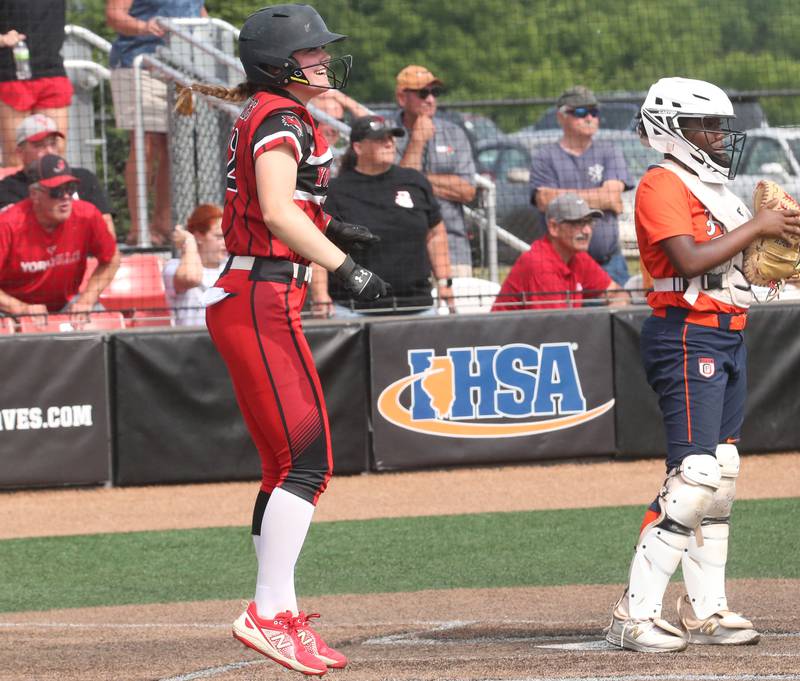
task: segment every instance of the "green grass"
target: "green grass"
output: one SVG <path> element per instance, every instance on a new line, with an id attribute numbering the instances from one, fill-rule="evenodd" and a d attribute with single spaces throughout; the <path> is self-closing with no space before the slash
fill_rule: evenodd
<path id="1" fill-rule="evenodd" d="M 614 507 L 610 508 L 385 519 L 314 524 L 298 566 L 298 591 L 303 595 L 380 592 L 431 589 L 624 582 L 643 507 Z M 255 578 L 255 558 L 247 528 L 213 528 L 196 530 L 127 533 L 22 539 L 0 541 L 0 611 L 37 610 L 52 608 L 238 598 L 250 596 Z M 736 502 L 728 573 L 730 577 L 800 578 L 798 514 L 800 499 Z"/>

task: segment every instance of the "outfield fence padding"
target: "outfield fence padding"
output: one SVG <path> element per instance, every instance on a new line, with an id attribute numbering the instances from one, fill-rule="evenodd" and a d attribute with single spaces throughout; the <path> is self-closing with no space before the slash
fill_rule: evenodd
<path id="1" fill-rule="evenodd" d="M 639 354 L 639 328 L 649 312 L 645 307 L 417 318 L 374 318 L 348 322 L 310 321 L 304 326 L 320 375 L 330 418 L 336 473 L 566 459 L 596 455 L 664 456 L 665 440 L 656 398 L 646 381 Z M 123 485 L 257 479 L 260 463 L 239 413 L 225 367 L 204 329 L 165 329 L 152 331 L 0 337 L 0 370 L 4 384 L 0 399 L 0 487 L 104 483 Z M 745 335 L 749 353 L 749 395 L 740 450 L 746 452 L 800 450 L 800 422 L 796 414 L 796 383 L 800 370 L 800 345 L 793 336 L 800 323 L 800 307 L 789 303 L 753 308 Z"/>
<path id="2" fill-rule="evenodd" d="M 111 447 L 109 426 L 108 357 L 109 340 L 101 334 L 23 336 L 2 338 L 0 349 L 0 488 L 71 484 L 94 484 L 109 482 Z"/>
<path id="3" fill-rule="evenodd" d="M 259 458 L 247 432 L 234 397 L 227 369 L 204 329 L 116 334 L 114 341 L 114 398 L 116 410 L 114 483 L 120 485 L 254 479 L 260 475 Z M 321 378 L 331 419 L 336 470 L 343 473 L 364 471 L 367 467 L 368 445 L 367 423 L 361 416 L 367 410 L 367 387 L 363 327 L 359 325 L 308 326 L 306 332 Z M 254 376 L 253 381 L 261 381 L 263 377 Z"/>

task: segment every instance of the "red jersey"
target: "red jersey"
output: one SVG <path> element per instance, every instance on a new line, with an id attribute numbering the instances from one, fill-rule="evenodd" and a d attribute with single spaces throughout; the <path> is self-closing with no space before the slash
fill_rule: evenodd
<path id="1" fill-rule="evenodd" d="M 555 249 L 550 239 L 546 236 L 532 243 L 530 250 L 518 258 L 504 282 L 493 306 L 492 311 L 581 307 L 585 291 L 600 292 L 607 290 L 612 281 L 609 276 L 588 253 L 581 252 L 575 253 L 569 262 L 565 262 Z M 596 293 L 586 296 L 592 298 L 601 297 Z M 539 296 L 530 294 L 540 292 Z"/>
<path id="2" fill-rule="evenodd" d="M 70 217 L 49 233 L 40 225 L 34 214 L 31 199 L 27 198 L 0 212 L 0 290 L 28 304 L 45 304 L 50 312 L 60 311 L 78 291 L 86 268 L 87 256 L 95 256 L 100 264 L 110 263 L 116 251 L 116 243 L 98 209 L 86 201 L 74 200 Z"/>
<path id="3" fill-rule="evenodd" d="M 323 233 L 330 218 L 323 211 L 330 174 L 332 155 L 325 138 L 318 132 L 315 122 L 306 109 L 297 101 L 288 97 L 262 91 L 253 95 L 244 108 L 233 128 L 229 144 L 223 226 L 227 251 L 233 255 L 249 255 L 287 259 L 305 264 L 309 262 L 279 240 L 264 222 L 258 199 L 255 170 L 255 161 L 261 154 L 282 144 L 288 144 L 294 152 L 298 166 L 294 201 Z"/>
<path id="4" fill-rule="evenodd" d="M 637 237 L 641 260 L 648 273 L 654 278 L 679 277 L 659 242 L 665 239 L 680 235 L 691 235 L 696 242 L 703 242 L 719 237 L 725 233 L 724 227 L 694 195 L 676 174 L 664 168 L 655 167 L 648 170 L 640 181 L 636 194 L 635 217 Z M 662 309 L 668 306 L 688 308 L 701 312 L 745 313 L 746 309 L 724 303 L 700 292 L 693 306 L 685 299 L 682 292 L 665 291 L 648 293 L 648 304 L 654 309 Z"/>

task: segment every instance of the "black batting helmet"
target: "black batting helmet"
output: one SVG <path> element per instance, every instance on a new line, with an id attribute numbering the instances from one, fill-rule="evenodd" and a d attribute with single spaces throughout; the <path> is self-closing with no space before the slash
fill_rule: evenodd
<path id="1" fill-rule="evenodd" d="M 322 47 L 345 39 L 345 35 L 330 32 L 318 12 L 310 5 L 286 4 L 263 8 L 250 15 L 245 21 L 239 34 L 239 55 L 250 83 L 278 87 L 285 86 L 293 82 L 309 84 L 298 63 L 291 55 L 298 50 Z M 352 58 L 348 55 L 325 64 L 334 81 L 332 88 L 342 88 L 346 84 Z M 344 66 L 344 74 L 338 77 L 328 65 L 340 61 Z"/>

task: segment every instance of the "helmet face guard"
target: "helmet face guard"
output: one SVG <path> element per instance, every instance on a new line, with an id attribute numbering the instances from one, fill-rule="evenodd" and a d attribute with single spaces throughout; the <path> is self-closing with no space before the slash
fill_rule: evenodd
<path id="1" fill-rule="evenodd" d="M 702 117 L 701 122 L 701 127 L 689 127 L 682 125 L 678 129 L 689 146 L 694 148 L 700 162 L 706 162 L 724 175 L 729 180 L 734 179 L 740 164 L 746 139 L 746 133 L 732 128 L 733 117 L 720 118 L 711 117 L 720 120 L 719 126 L 706 127 L 706 117 Z M 705 139 L 705 144 L 701 146 L 693 143 L 687 138 L 687 134 L 702 134 Z M 683 123 L 680 117 L 678 121 L 679 125 Z M 721 134 L 721 140 L 717 141 Z"/>
<path id="2" fill-rule="evenodd" d="M 738 171 L 746 140 L 746 133 L 730 127 L 735 116 L 722 117 L 712 114 L 706 116 L 682 115 L 678 112 L 672 116 L 665 115 L 661 112 L 654 112 L 643 108 L 641 125 L 647 133 L 648 140 L 654 149 L 673 156 L 697 173 L 701 180 L 720 183 L 734 179 Z M 705 144 L 699 145 L 687 138 L 687 134 L 694 136 L 700 134 L 705 138 Z M 701 123 L 698 127 L 686 126 L 687 118 L 699 119 Z M 710 126 L 706 124 L 706 119 L 720 120 L 719 126 Z"/>
<path id="3" fill-rule="evenodd" d="M 345 55 L 341 57 L 332 58 L 326 61 L 306 66 L 302 68 L 293 57 L 290 61 L 297 65 L 288 76 L 288 83 L 297 83 L 321 89 L 343 89 L 347 84 L 352 67 L 352 55 Z M 304 73 L 304 69 L 313 68 L 317 66 L 321 66 L 325 67 L 330 86 L 311 85 L 306 77 Z"/>

